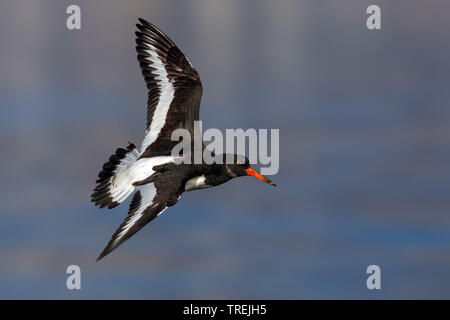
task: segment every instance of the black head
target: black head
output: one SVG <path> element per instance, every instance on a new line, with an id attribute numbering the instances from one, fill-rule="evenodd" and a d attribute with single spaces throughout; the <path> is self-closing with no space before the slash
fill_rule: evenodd
<path id="1" fill-rule="evenodd" d="M 249 158 L 239 155 L 231 155 L 227 154 L 229 155 L 225 155 L 225 165 L 229 178 L 233 178 L 241 176 L 253 176 L 273 186 L 277 186 L 271 180 L 260 174 L 254 170 L 250 167 Z"/>

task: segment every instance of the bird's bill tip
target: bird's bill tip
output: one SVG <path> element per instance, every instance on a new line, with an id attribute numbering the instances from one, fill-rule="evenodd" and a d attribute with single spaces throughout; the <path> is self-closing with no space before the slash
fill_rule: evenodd
<path id="1" fill-rule="evenodd" d="M 251 168 L 249 168 L 245 170 L 247 174 L 247 175 L 255 177 L 275 187 L 277 186 L 276 184 L 266 177 L 257 172 L 253 169 Z"/>

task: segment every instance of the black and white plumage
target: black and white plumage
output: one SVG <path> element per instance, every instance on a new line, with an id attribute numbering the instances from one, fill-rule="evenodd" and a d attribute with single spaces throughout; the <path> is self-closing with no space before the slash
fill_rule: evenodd
<path id="1" fill-rule="evenodd" d="M 248 160 L 235 162 L 231 164 L 175 164 L 175 159 L 171 154 L 173 147 L 179 142 L 170 140 L 173 130 L 180 128 L 187 129 L 194 138 L 194 121 L 199 120 L 199 111 L 202 92 L 202 85 L 198 74 L 191 64 L 170 38 L 157 28 L 142 18 L 137 26 L 136 39 L 138 59 L 148 90 L 146 134 L 139 150 L 131 142 L 127 148 L 118 148 L 103 166 L 90 200 L 100 207 L 114 208 L 134 193 L 129 209 L 128 215 L 97 259 L 99 260 L 108 254 L 168 208 L 176 203 L 183 192 L 219 185 L 237 176 L 251 175 L 274 185 L 271 181 L 259 174 L 249 167 Z"/>

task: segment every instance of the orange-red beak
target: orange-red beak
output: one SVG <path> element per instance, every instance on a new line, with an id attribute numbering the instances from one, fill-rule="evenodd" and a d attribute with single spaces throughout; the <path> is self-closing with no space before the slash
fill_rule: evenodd
<path id="1" fill-rule="evenodd" d="M 276 184 L 271 181 L 271 180 L 260 174 L 251 168 L 249 168 L 245 170 L 247 174 L 247 175 L 255 177 L 267 183 L 272 185 L 273 186 L 277 186 Z"/>

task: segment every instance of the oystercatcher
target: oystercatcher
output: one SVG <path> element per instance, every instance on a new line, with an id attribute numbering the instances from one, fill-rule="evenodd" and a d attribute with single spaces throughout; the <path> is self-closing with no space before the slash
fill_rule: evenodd
<path id="1" fill-rule="evenodd" d="M 170 140 L 173 130 L 180 128 L 187 129 L 194 137 L 194 121 L 199 120 L 199 111 L 202 92 L 202 86 L 198 73 L 172 40 L 155 26 L 143 19 L 139 19 L 136 33 L 137 57 L 148 88 L 147 119 L 146 133 L 139 150 L 132 142 L 125 148 L 118 148 L 103 166 L 91 196 L 91 201 L 101 208 L 114 208 L 134 192 L 128 215 L 99 256 L 97 261 L 103 258 L 168 208 L 176 203 L 183 192 L 216 186 L 226 182 L 233 178 L 246 175 L 253 176 L 276 187 L 274 183 L 251 168 L 247 158 L 233 155 L 234 161 L 228 165 L 225 159 L 226 155 L 222 155 L 224 161 L 211 164 L 175 164 L 175 158 L 171 154 L 172 148 L 179 142 Z"/>

